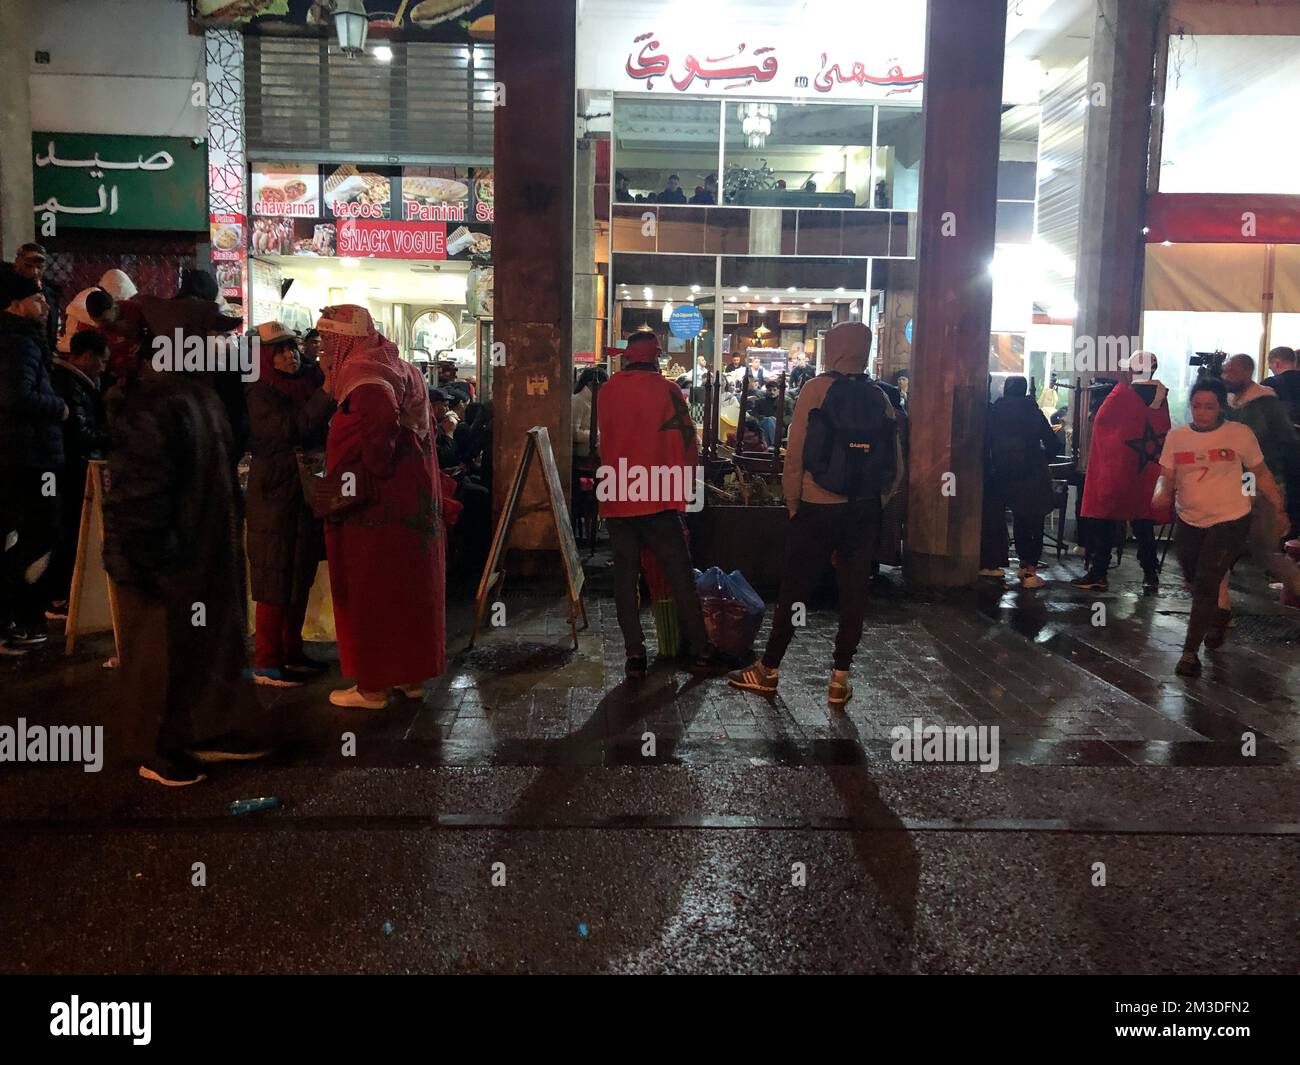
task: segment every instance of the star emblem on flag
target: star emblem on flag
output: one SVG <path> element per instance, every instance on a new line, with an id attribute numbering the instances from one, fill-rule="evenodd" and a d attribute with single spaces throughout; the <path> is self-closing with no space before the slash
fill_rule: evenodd
<path id="1" fill-rule="evenodd" d="M 689 409 L 678 390 L 674 390 L 672 397 L 674 412 L 673 416 L 660 426 L 660 431 L 677 431 L 681 433 L 684 441 L 688 446 L 695 437 L 696 427 L 691 417 Z"/>
<path id="2" fill-rule="evenodd" d="M 1138 465 L 1137 470 L 1139 476 L 1148 464 L 1158 461 L 1163 448 L 1165 434 L 1156 433 L 1149 422 L 1144 422 L 1142 436 L 1124 441 L 1125 446 L 1132 449 L 1136 453 Z"/>

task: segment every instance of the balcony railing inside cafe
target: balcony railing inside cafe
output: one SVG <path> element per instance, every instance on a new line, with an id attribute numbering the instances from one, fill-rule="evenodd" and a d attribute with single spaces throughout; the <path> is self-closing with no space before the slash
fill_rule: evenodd
<path id="1" fill-rule="evenodd" d="M 611 209 L 612 251 L 645 253 L 915 258 L 916 232 L 914 212 L 863 208 L 744 206 L 684 206 L 647 203 L 615 203 Z M 834 196 L 823 194 L 820 203 Z"/>

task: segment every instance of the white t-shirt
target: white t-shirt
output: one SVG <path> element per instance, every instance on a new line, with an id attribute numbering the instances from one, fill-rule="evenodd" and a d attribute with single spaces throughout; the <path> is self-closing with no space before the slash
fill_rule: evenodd
<path id="1" fill-rule="evenodd" d="M 1261 449 L 1253 432 L 1244 424 L 1228 421 L 1211 432 L 1199 432 L 1189 426 L 1174 428 L 1167 434 L 1160 460 L 1161 467 L 1174 470 L 1177 514 L 1187 524 L 1201 528 L 1238 519 L 1250 513 L 1252 500 L 1243 489 L 1242 471 L 1258 466 L 1263 460 Z"/>

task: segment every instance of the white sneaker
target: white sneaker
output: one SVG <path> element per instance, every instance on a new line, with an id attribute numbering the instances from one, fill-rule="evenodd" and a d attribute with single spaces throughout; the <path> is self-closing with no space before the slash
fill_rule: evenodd
<path id="1" fill-rule="evenodd" d="M 367 699 L 354 684 L 351 688 L 334 690 L 330 693 L 329 700 L 333 705 L 342 707 L 368 709 L 383 709 L 386 705 L 386 697 L 375 700 Z"/>
<path id="2" fill-rule="evenodd" d="M 1044 587 L 1047 583 L 1044 578 L 1036 574 L 1033 574 L 1022 577 L 1021 586 L 1027 589 L 1035 589 Z"/>
<path id="3" fill-rule="evenodd" d="M 1086 548 L 1081 545 L 1077 545 L 1069 552 L 1076 557 L 1086 557 L 1087 553 Z"/>

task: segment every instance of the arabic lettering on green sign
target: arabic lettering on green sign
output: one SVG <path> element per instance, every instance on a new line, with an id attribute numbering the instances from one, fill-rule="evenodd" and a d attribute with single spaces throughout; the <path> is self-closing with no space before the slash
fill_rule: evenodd
<path id="1" fill-rule="evenodd" d="M 207 145 L 190 139 L 34 132 L 33 139 L 34 212 L 43 220 L 53 217 L 56 225 L 132 229 L 198 231 L 207 230 Z"/>

